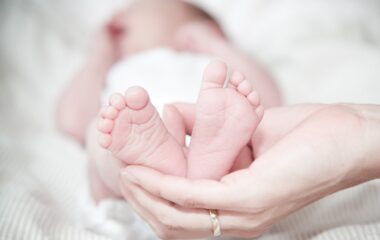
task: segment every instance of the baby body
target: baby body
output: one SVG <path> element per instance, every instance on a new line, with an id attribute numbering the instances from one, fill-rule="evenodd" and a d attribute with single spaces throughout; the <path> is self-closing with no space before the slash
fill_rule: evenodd
<path id="1" fill-rule="evenodd" d="M 247 165 L 252 159 L 252 154 L 247 145 L 263 114 L 263 108 L 260 104 L 257 91 L 260 92 L 262 106 L 275 106 L 280 102 L 277 89 L 268 75 L 258 67 L 256 63 L 234 48 L 225 38 L 219 26 L 207 13 L 187 3 L 171 0 L 141 1 L 119 12 L 99 33 L 86 64 L 65 92 L 60 104 L 59 119 L 61 128 L 85 144 L 89 154 L 91 184 L 94 197 L 100 199 L 107 197 L 119 197 L 118 177 L 119 169 L 128 164 L 142 164 L 166 173 L 194 178 L 209 178 L 218 179 L 231 170 L 234 164 Z M 199 76 L 191 81 L 179 76 L 176 83 L 160 81 L 158 77 L 147 83 L 147 89 L 154 85 L 171 92 L 180 92 L 176 89 L 186 84 L 194 89 L 201 88 L 199 94 L 188 88 L 189 98 L 198 95 L 196 105 L 182 104 L 169 105 L 164 108 L 163 121 L 151 102 L 147 91 L 140 87 L 127 88 L 135 81 L 140 85 L 139 79 L 130 79 L 123 66 L 133 60 L 131 56 L 158 47 L 166 47 L 178 52 L 166 55 L 186 54 L 190 52 L 224 60 L 232 68 L 229 84 L 225 84 L 227 77 L 227 66 L 221 62 L 212 62 L 204 72 L 202 83 Z M 116 91 L 121 92 L 128 88 L 125 94 L 116 93 L 109 97 L 108 106 L 100 110 L 100 97 L 104 91 L 105 82 L 118 87 L 121 80 L 123 88 Z M 153 101 L 166 98 L 162 91 L 153 91 L 154 96 Z M 185 134 L 193 136 L 189 147 L 185 142 Z M 179 100 L 175 97 L 169 101 L 186 101 L 184 94 Z M 106 81 L 108 74 L 111 82 Z M 150 72 L 151 67 L 145 69 Z"/>

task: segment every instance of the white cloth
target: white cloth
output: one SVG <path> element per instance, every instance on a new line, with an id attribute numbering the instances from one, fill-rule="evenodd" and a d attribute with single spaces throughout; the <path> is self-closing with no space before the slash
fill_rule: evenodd
<path id="1" fill-rule="evenodd" d="M 128 88 L 132 86 L 140 86 L 144 88 L 148 91 L 151 100 L 159 112 L 161 112 L 165 104 L 176 102 L 190 102 L 195 103 L 200 87 L 203 71 L 210 60 L 208 57 L 189 53 L 179 53 L 173 50 L 166 48 L 159 48 L 157 49 L 148 51 L 128 57 L 116 64 L 111 70 L 107 79 L 105 89 L 103 93 L 102 102 L 106 103 L 110 95 L 116 92 L 123 93 Z"/>

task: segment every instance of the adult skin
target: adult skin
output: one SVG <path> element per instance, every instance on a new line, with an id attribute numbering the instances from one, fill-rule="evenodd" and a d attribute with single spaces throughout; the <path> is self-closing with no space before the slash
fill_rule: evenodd
<path id="1" fill-rule="evenodd" d="M 380 177 L 380 105 L 370 105 L 338 104 L 340 105 L 299 105 L 267 110 L 266 114 L 252 141 L 255 159 L 248 168 L 228 174 L 219 181 L 207 180 L 193 180 L 166 175 L 142 166 L 128 166 L 121 174 L 121 190 L 124 196 L 141 216 L 150 224 L 160 238 L 164 239 L 208 237 L 212 235 L 212 228 L 208 209 L 217 209 L 223 236 L 254 237 L 260 235 L 281 219 L 311 203 L 340 190 Z M 192 119 L 191 111 L 182 111 L 185 119 Z"/>

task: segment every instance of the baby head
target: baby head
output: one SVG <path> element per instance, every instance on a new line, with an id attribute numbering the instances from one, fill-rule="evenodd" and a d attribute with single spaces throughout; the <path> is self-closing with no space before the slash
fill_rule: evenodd
<path id="1" fill-rule="evenodd" d="M 174 37 L 177 31 L 183 26 L 189 23 L 194 22 L 207 25 L 210 30 L 222 36 L 222 32 L 217 23 L 210 15 L 201 9 L 195 6 L 185 2 L 177 0 L 141 0 L 136 2 L 129 7 L 121 11 L 113 17 L 110 26 L 118 32 L 118 42 L 122 57 L 123 56 L 161 46 L 174 47 Z"/>

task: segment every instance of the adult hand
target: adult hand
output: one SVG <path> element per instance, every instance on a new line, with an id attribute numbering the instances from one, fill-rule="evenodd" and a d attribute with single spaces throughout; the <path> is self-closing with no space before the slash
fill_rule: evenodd
<path id="1" fill-rule="evenodd" d="M 212 235 L 212 226 L 207 209 L 217 209 L 223 235 L 246 237 L 258 236 L 274 224 L 291 213 L 329 194 L 380 176 L 379 163 L 380 149 L 373 146 L 380 140 L 379 107 L 363 106 L 342 106 L 301 105 L 292 107 L 268 110 L 252 142 L 256 159 L 249 168 L 234 172 L 224 177 L 220 181 L 206 180 L 193 180 L 161 174 L 151 169 L 139 166 L 129 166 L 122 173 L 121 189 L 124 196 L 141 216 L 147 221 L 161 238 L 188 238 L 207 237 Z"/>

